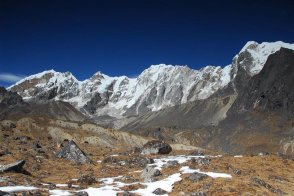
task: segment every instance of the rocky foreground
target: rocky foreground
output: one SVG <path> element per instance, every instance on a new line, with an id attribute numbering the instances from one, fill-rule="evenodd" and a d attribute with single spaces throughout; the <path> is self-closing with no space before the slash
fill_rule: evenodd
<path id="1" fill-rule="evenodd" d="M 294 161 L 277 155 L 262 153 L 255 155 L 230 155 L 177 144 L 169 144 L 159 141 L 152 141 L 152 138 L 135 138 L 136 144 L 132 140 L 134 136 L 117 133 L 112 130 L 99 129 L 93 125 L 87 125 L 85 130 L 85 125 L 46 119 L 21 119 L 17 121 L 6 120 L 1 122 L 0 139 L 0 195 L 125 195 L 254 195 L 294 195 Z"/>

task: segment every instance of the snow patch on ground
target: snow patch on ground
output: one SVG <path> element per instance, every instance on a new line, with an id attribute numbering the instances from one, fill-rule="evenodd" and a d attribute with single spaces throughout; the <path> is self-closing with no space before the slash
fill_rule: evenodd
<path id="1" fill-rule="evenodd" d="M 198 169 L 192 169 L 188 167 L 190 166 L 183 166 L 180 170 L 182 173 L 183 174 L 193 173 L 196 172 L 200 173 L 205 174 L 213 178 L 231 178 L 233 177 L 229 174 L 222 173 L 210 172 L 202 172 Z"/>
<path id="2" fill-rule="evenodd" d="M 28 191 L 37 190 L 38 188 L 30 186 L 8 186 L 6 187 L 0 187 L 0 190 L 6 192 L 10 192 L 8 193 L 13 192 Z"/>

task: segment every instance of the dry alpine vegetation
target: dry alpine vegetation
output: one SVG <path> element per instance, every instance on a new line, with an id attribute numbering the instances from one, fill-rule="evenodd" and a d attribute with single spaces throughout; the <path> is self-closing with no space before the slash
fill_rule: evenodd
<path id="1" fill-rule="evenodd" d="M 294 161 L 274 154 L 246 155 L 240 156 L 228 155 L 221 152 L 214 152 L 194 147 L 177 144 L 168 144 L 128 133 L 105 129 L 92 124 L 86 124 L 36 117 L 13 120 L 1 120 L 0 145 L 0 191 L 0 195 L 125 195 L 249 195 L 294 195 Z M 17 165 L 4 166 L 21 160 L 25 160 Z"/>

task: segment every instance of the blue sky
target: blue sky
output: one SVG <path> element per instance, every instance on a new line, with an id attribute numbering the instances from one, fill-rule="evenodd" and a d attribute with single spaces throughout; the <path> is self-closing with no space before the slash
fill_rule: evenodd
<path id="1" fill-rule="evenodd" d="M 260 42 L 265 41 L 281 41 L 294 43 L 294 3 L 289 0 L 270 1 L 260 0 L 235 1 L 229 0 L 205 0 L 138 0 L 134 1 L 126 0 L 122 1 L 118 0 L 97 1 L 91 0 L 0 0 L 0 85 L 7 86 L 22 77 L 50 69 L 58 71 L 70 71 L 80 80 L 87 78 L 99 71 L 112 76 L 124 75 L 135 76 L 151 65 L 163 63 L 170 64 L 187 65 L 192 68 L 198 69 L 209 64 L 223 66 L 231 63 L 232 58 L 243 46 L 246 42 L 252 40 Z"/>

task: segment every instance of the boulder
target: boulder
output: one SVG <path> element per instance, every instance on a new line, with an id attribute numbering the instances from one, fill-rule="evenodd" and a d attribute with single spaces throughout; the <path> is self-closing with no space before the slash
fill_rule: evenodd
<path id="1" fill-rule="evenodd" d="M 196 164 L 201 165 L 206 166 L 210 164 L 211 159 L 207 158 L 194 158 L 196 159 L 192 159 L 190 160 L 194 163 L 198 163 Z"/>
<path id="2" fill-rule="evenodd" d="M 33 149 L 38 150 L 36 149 L 42 148 L 42 144 L 41 146 L 40 141 L 34 141 L 32 145 Z"/>
<path id="3" fill-rule="evenodd" d="M 88 196 L 89 194 L 85 191 L 82 191 L 75 193 L 74 196 Z"/>
<path id="4" fill-rule="evenodd" d="M 3 127 L 7 130 L 9 130 L 13 128 L 16 128 L 16 125 L 13 121 L 9 120 L 3 120 L 3 122 L 2 120 L 0 124 L 3 126 L 1 127 Z"/>
<path id="5" fill-rule="evenodd" d="M 154 162 L 154 160 L 150 158 L 140 156 L 137 156 L 133 157 L 130 159 L 128 164 L 131 165 L 139 166 L 141 167 L 145 167 L 149 164 L 153 164 Z"/>
<path id="6" fill-rule="evenodd" d="M 190 180 L 195 183 L 195 182 L 199 182 L 199 181 L 203 180 L 208 177 L 208 175 L 196 172 L 195 172 L 189 176 L 189 180 Z"/>
<path id="7" fill-rule="evenodd" d="M 172 161 L 168 161 L 166 165 L 168 167 L 175 167 L 179 165 L 178 161 L 174 160 Z"/>
<path id="8" fill-rule="evenodd" d="M 151 182 L 155 181 L 154 177 L 156 177 L 160 175 L 161 175 L 161 174 L 160 170 L 157 169 L 153 166 L 147 166 L 143 171 L 141 175 L 141 178 L 143 178 L 145 182 Z"/>
<path id="9" fill-rule="evenodd" d="M 192 152 L 191 151 L 190 155 L 195 156 L 204 156 L 204 152 L 201 150 L 196 150 Z"/>
<path id="10" fill-rule="evenodd" d="M 164 195 L 168 193 L 168 192 L 160 188 L 158 188 L 152 192 L 154 193 L 152 194 L 159 195 Z"/>
<path id="11" fill-rule="evenodd" d="M 25 164 L 25 160 L 19 160 L 21 161 L 17 161 L 17 162 L 5 165 L 0 165 L 0 173 L 5 172 L 11 172 L 9 171 L 19 172 L 21 171 L 24 164 Z"/>
<path id="12" fill-rule="evenodd" d="M 67 159 L 76 164 L 92 163 L 92 161 L 77 145 L 73 140 L 68 141 L 70 142 L 66 142 L 61 149 L 56 155 L 56 156 L 60 158 L 64 158 Z"/>
<path id="13" fill-rule="evenodd" d="M 127 191 L 123 191 L 125 192 L 117 193 L 117 196 L 135 196 L 135 194 Z"/>
<path id="14" fill-rule="evenodd" d="M 52 183 L 49 183 L 48 189 L 51 190 L 57 189 L 56 188 L 56 184 Z"/>
<path id="15" fill-rule="evenodd" d="M 97 182 L 94 176 L 92 175 L 82 175 L 78 180 L 77 182 L 81 184 L 91 185 L 92 184 L 97 183 Z"/>
<path id="16" fill-rule="evenodd" d="M 172 147 L 168 144 L 162 141 L 154 140 L 146 143 L 142 148 L 141 153 L 144 154 L 168 154 L 172 151 Z"/>

